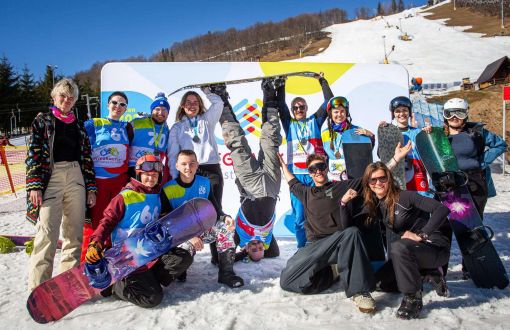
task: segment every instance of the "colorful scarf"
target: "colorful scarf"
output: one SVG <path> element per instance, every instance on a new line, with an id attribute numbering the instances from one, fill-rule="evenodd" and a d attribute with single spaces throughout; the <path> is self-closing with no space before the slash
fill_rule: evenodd
<path id="1" fill-rule="evenodd" d="M 56 107 L 55 108 L 54 106 L 50 108 L 54 116 L 58 119 L 67 124 L 69 124 L 75 121 L 76 118 L 73 112 L 71 111 L 70 111 L 66 114 L 62 113 L 62 111 Z"/>
<path id="2" fill-rule="evenodd" d="M 332 127 L 333 131 L 338 132 L 342 132 L 346 130 L 348 125 L 348 122 L 346 121 L 344 121 L 339 124 L 333 123 Z"/>

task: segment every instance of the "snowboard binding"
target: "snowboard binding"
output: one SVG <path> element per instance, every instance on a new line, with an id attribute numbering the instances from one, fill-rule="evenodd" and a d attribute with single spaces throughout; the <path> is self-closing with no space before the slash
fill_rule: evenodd
<path id="1" fill-rule="evenodd" d="M 111 274 L 109 272 L 107 266 L 108 262 L 104 257 L 101 260 L 93 264 L 85 263 L 84 273 L 89 278 L 89 284 L 93 287 L 97 289 L 103 289 L 107 288 L 110 284 L 112 280 Z"/>
<path id="2" fill-rule="evenodd" d="M 467 254 L 472 254 L 479 250 L 482 247 L 489 241 L 493 238 L 494 234 L 493 230 L 489 226 L 481 225 L 483 226 L 476 227 L 469 231 L 465 233 L 466 236 L 469 240 L 470 244 L 465 247 L 464 249 Z"/>
<path id="3" fill-rule="evenodd" d="M 445 172 L 433 172 L 431 176 L 432 178 L 432 182 L 434 186 L 438 192 L 445 192 L 455 187 L 464 186 L 468 183 L 468 177 L 465 172 L 459 171 L 447 171 Z"/>
<path id="4" fill-rule="evenodd" d="M 159 251 L 167 251 L 171 248 L 172 242 L 172 236 L 168 232 L 161 224 L 160 222 L 156 222 L 148 225 L 145 229 L 144 236 L 145 239 L 155 244 L 155 248 Z"/>

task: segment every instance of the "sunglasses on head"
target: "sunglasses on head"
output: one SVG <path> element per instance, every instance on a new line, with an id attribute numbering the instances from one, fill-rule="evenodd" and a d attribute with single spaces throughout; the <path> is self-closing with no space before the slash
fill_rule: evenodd
<path id="1" fill-rule="evenodd" d="M 349 104 L 348 100 L 345 97 L 339 96 L 331 99 L 330 100 L 328 103 L 327 107 L 327 111 L 329 111 L 329 110 L 341 107 L 345 108 L 346 110 L 349 108 Z"/>
<path id="2" fill-rule="evenodd" d="M 122 107 L 126 107 L 127 105 L 127 104 L 123 102 L 120 102 L 113 100 L 109 102 L 114 105 L 118 105 Z"/>
<path id="3" fill-rule="evenodd" d="M 461 120 L 462 120 L 466 119 L 468 115 L 464 109 L 452 109 L 450 110 L 444 110 L 443 113 L 443 117 L 448 120 L 454 118 L 452 117 L 456 117 Z"/>
<path id="4" fill-rule="evenodd" d="M 146 172 L 153 172 L 153 171 L 162 173 L 161 172 L 163 171 L 163 166 L 161 162 L 151 162 L 145 161 L 147 162 L 144 162 L 140 165 L 136 165 L 136 170 L 140 170 Z"/>
<path id="5" fill-rule="evenodd" d="M 292 107 L 292 110 L 295 111 L 299 109 L 300 110 L 306 110 L 306 105 L 302 105 L 296 106 L 296 105 Z"/>
<path id="6" fill-rule="evenodd" d="M 383 184 L 388 182 L 388 177 L 386 176 L 381 176 L 383 177 L 379 177 L 371 178 L 369 180 L 369 184 L 371 185 L 375 185 L 377 182 L 378 181 Z"/>
<path id="7" fill-rule="evenodd" d="M 321 162 L 313 164 L 308 167 L 308 171 L 310 174 L 314 174 L 320 171 L 325 171 L 327 168 L 327 164 L 323 162 Z"/>

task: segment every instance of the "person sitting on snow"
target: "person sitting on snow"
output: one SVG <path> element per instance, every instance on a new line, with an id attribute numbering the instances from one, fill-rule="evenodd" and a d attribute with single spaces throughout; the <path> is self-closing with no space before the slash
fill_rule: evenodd
<path id="1" fill-rule="evenodd" d="M 113 198 L 104 212 L 104 216 L 100 221 L 98 226 L 91 235 L 85 259 L 88 264 L 97 264 L 104 256 L 105 243 L 111 235 L 112 246 L 125 239 L 128 231 L 134 228 L 143 228 L 152 221 L 158 219 L 161 206 L 159 196 L 163 165 L 155 155 L 145 155 L 138 159 L 135 166 L 136 175 L 117 196 Z M 140 307 L 149 308 L 157 306 L 162 300 L 163 296 L 162 285 L 167 286 L 188 269 L 194 259 L 187 250 L 176 247 L 130 274 L 110 287 L 118 298 L 132 303 Z M 109 290 L 103 290 L 102 295 L 109 295 Z M 151 221 L 146 221 L 147 216 L 151 217 Z"/>
<path id="2" fill-rule="evenodd" d="M 229 216 L 224 214 L 216 199 L 212 189 L 210 181 L 207 177 L 196 175 L 199 165 L 196 154 L 193 150 L 184 150 L 179 151 L 177 156 L 176 167 L 178 171 L 178 177 L 168 182 L 163 186 L 161 194 L 162 213 L 170 212 L 183 204 L 190 199 L 199 197 L 209 199 L 214 206 L 219 217 L 219 219 L 213 227 L 198 237 L 195 237 L 182 245 L 187 248 L 191 255 L 203 249 L 204 243 L 216 243 L 218 266 L 219 270 L 218 275 L 218 282 L 225 284 L 232 288 L 240 287 L 244 285 L 243 279 L 235 274 L 233 267 L 235 256 L 235 250 L 234 235 L 235 227 L 233 219 Z M 186 276 L 184 275 L 178 279 L 184 281 Z M 210 251 L 214 255 L 215 251 Z"/>

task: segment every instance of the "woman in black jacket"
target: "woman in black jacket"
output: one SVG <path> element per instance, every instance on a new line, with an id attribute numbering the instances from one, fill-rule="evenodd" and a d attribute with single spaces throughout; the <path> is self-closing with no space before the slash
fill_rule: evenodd
<path id="1" fill-rule="evenodd" d="M 367 222 L 381 221 L 387 229 L 401 238 L 389 243 L 390 257 L 392 261 L 398 288 L 404 295 L 401 305 L 397 312 L 397 317 L 405 319 L 417 318 L 422 308 L 422 279 L 420 271 L 427 269 L 437 269 L 448 261 L 450 253 L 450 239 L 439 230 L 449 213 L 449 209 L 433 199 L 422 196 L 412 191 L 402 191 L 395 183 L 390 171 L 384 163 L 378 162 L 368 165 L 363 177 L 363 199 L 368 215 Z M 341 217 L 344 228 L 351 226 L 352 218 L 348 215 L 346 204 L 357 195 L 354 190 L 350 190 L 341 198 Z"/>

